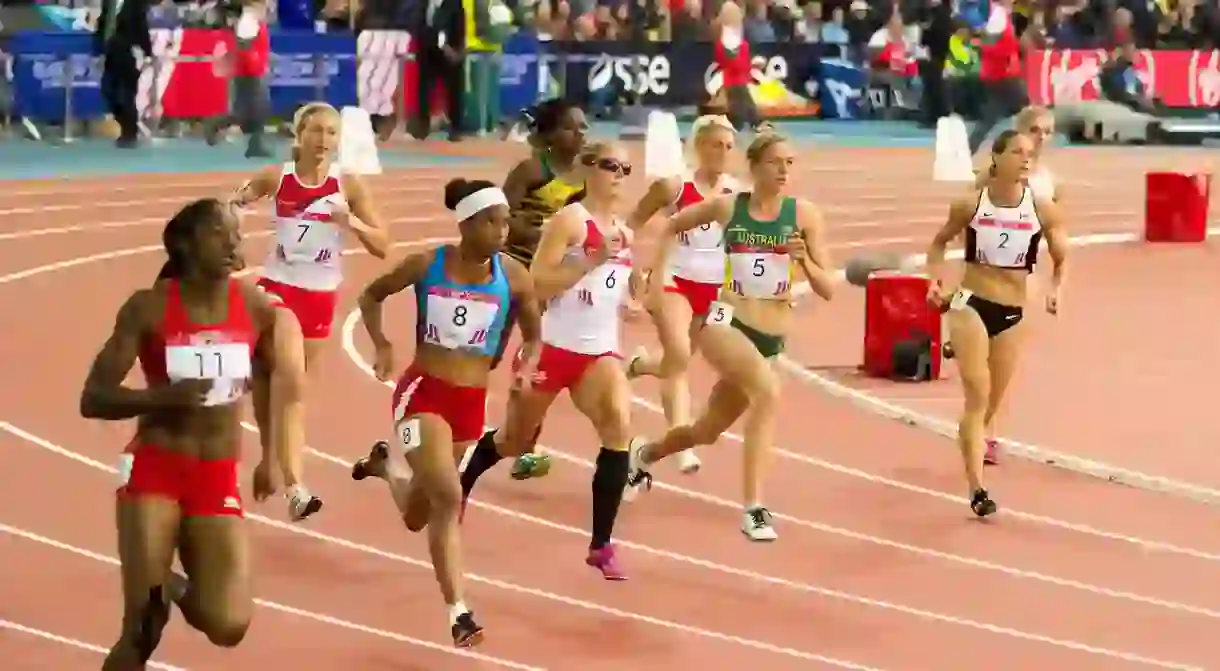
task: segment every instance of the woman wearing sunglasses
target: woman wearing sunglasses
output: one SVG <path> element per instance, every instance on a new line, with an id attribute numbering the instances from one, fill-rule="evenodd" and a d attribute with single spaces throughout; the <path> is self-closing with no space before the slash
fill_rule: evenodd
<path id="1" fill-rule="evenodd" d="M 686 371 L 693 351 L 692 342 L 710 305 L 717 297 L 725 274 L 725 258 L 722 226 L 707 223 L 677 237 L 658 241 L 658 253 L 666 255 L 667 262 L 651 264 L 665 270 L 648 279 L 649 288 L 645 304 L 655 325 L 662 348 L 662 357 L 641 351 L 632 357 L 627 370 L 629 378 L 651 376 L 658 377 L 662 407 L 669 427 L 687 425 L 690 420 L 690 394 Z M 696 167 L 688 176 L 657 179 L 638 203 L 628 222 L 633 231 L 642 229 L 655 214 L 664 210 L 679 211 L 712 197 L 737 192 L 739 184 L 727 171 L 727 165 L 733 154 L 736 132 L 726 116 L 705 114 L 693 123 L 691 141 Z M 678 454 L 678 468 L 683 473 L 695 473 L 702 465 L 693 449 Z"/>
<path id="2" fill-rule="evenodd" d="M 780 135 L 760 134 L 745 153 L 753 183 L 752 192 L 721 196 L 686 208 L 670 219 L 666 234 L 673 237 L 701 226 L 723 221 L 727 268 L 724 286 L 717 301 L 711 304 L 695 344 L 718 376 L 702 415 L 691 424 L 670 429 L 661 440 L 640 446 L 632 455 L 631 494 L 651 486 L 650 466 L 662 459 L 700 445 L 713 444 L 739 417 L 745 416 L 742 532 L 752 541 L 773 541 L 777 537 L 769 510 L 763 506 L 761 488 L 765 459 L 774 443 L 780 380 L 773 366 L 793 322 L 791 287 L 798 271 L 809 283 L 812 291 L 827 301 L 832 297 L 832 271 L 824 237 L 821 214 L 812 203 L 785 194 L 795 155 L 792 147 Z"/>
<path id="3" fill-rule="evenodd" d="M 515 443 L 542 423 L 545 414 L 560 392 L 567 390 L 576 408 L 590 420 L 601 442 L 592 483 L 591 539 L 586 564 L 599 570 L 608 581 L 626 579 L 616 561 L 611 537 L 629 472 L 630 418 L 630 389 L 618 355 L 622 309 L 627 298 L 632 266 L 630 249 L 631 232 L 615 215 L 620 192 L 631 169 L 624 150 L 613 143 L 599 143 L 588 146 L 579 158 L 587 194 L 581 202 L 568 205 L 545 223 L 531 269 L 537 297 L 548 305 L 542 319 L 542 345 L 536 362 L 523 362 L 533 374 L 518 381 L 519 388 L 510 401 L 511 432 L 494 432 L 492 441 L 482 440 L 475 451 L 483 451 L 482 460 L 493 463 L 503 456 L 518 454 L 531 446 Z"/>

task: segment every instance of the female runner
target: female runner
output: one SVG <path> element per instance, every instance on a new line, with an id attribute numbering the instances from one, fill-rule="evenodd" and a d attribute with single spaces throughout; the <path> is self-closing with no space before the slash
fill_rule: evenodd
<path id="1" fill-rule="evenodd" d="M 651 356 L 646 352 L 637 353 L 628 364 L 628 377 L 654 376 L 659 378 L 662 407 L 670 428 L 690 423 L 690 392 L 685 372 L 691 358 L 693 334 L 700 327 L 710 305 L 717 297 L 724 277 L 725 261 L 722 227 L 708 223 L 673 239 L 660 241 L 657 253 L 667 255 L 669 264 L 651 264 L 666 269 L 651 278 L 646 307 L 656 327 L 663 351 L 662 357 Z M 644 228 L 655 214 L 667 208 L 679 210 L 703 201 L 707 195 L 724 195 L 739 190 L 736 182 L 726 171 L 734 146 L 735 132 L 727 117 L 707 115 L 695 120 L 692 135 L 697 167 L 689 177 L 659 179 L 652 184 L 628 220 L 628 225 L 634 232 Z M 682 473 L 695 473 L 701 464 L 693 449 L 678 453 L 678 467 Z"/>
<path id="2" fill-rule="evenodd" d="M 958 429 L 958 443 L 962 454 L 973 513 L 983 518 L 998 509 L 981 482 L 985 449 L 984 430 L 999 409 L 1015 369 L 1028 277 L 1034 267 L 1040 239 L 1045 237 L 1052 262 L 1052 276 L 1044 304 L 1049 314 L 1056 314 L 1067 251 L 1067 241 L 1058 204 L 1036 193 L 1027 180 L 1034 165 L 1034 144 L 1027 136 L 1011 130 L 1001 133 L 992 146 L 992 163 L 987 184 L 976 192 L 951 204 L 948 221 L 934 237 L 927 253 L 928 273 L 934 280 L 928 296 L 930 303 L 947 312 L 947 321 L 964 392 L 964 406 Z M 948 243 L 965 233 L 965 270 L 958 287 L 946 287 L 945 253 Z"/>
<path id="3" fill-rule="evenodd" d="M 1062 202 L 1062 187 L 1041 160 L 1048 142 L 1055 134 L 1055 123 L 1053 115 L 1047 108 L 1036 106 L 1027 106 L 1016 116 L 1016 130 L 1029 138 L 1033 146 L 1032 161 L 1033 166 L 1027 182 L 1035 196 L 1058 203 Z M 996 415 L 990 415 L 985 431 L 987 436 L 984 460 L 984 465 L 995 465 L 999 463 L 999 447 L 995 425 Z M 991 177 L 989 171 L 983 171 L 979 176 L 972 192 L 972 196 L 986 186 Z M 950 354 L 949 359 L 955 353 L 950 344 L 945 346 Z"/>
<path id="4" fill-rule="evenodd" d="M 582 149 L 588 126 L 583 111 L 561 99 L 549 99 L 526 111 L 526 117 L 531 131 L 530 144 L 535 150 L 532 155 L 515 166 L 505 179 L 504 190 L 512 212 L 510 219 L 506 253 L 529 268 L 534 258 L 544 222 L 565 206 L 582 198 L 585 187 L 577 161 Z M 548 456 L 533 453 L 536 434 L 527 450 L 516 459 L 511 472 L 512 478 L 520 480 L 546 476 L 552 464 Z M 473 470 L 469 464 L 463 475 L 463 489 L 468 492 L 479 475 L 493 464 L 475 463 Z M 507 337 L 501 340 L 493 362 L 493 367 L 499 366 L 509 341 Z M 516 310 L 515 305 L 509 312 L 507 330 L 511 332 Z M 514 406 L 512 390 L 508 406 L 510 414 Z M 485 435 L 489 442 L 493 439 L 490 431 Z M 509 415 L 505 423 L 516 421 Z"/>
<path id="5" fill-rule="evenodd" d="M 313 368 L 330 334 L 342 275 L 340 260 L 345 232 L 351 232 L 370 254 L 384 260 L 390 245 L 389 233 L 380 223 L 369 191 L 359 176 L 343 172 L 334 160 L 339 138 L 340 115 L 330 104 L 314 102 L 303 106 L 294 117 L 295 138 L 292 162 L 263 169 L 241 188 L 235 198 L 238 205 L 246 205 L 265 197 L 273 197 L 276 244 L 257 285 L 278 297 L 296 315 L 306 340 L 306 365 Z M 287 483 L 291 517 L 298 520 L 320 509 L 321 500 L 300 489 L 295 483 Z M 265 376 L 256 371 L 253 387 L 253 403 L 262 441 L 267 436 L 268 390 Z M 293 422 L 293 430 L 304 432 L 304 417 Z"/>
<path id="6" fill-rule="evenodd" d="M 542 318 L 542 346 L 533 379 L 519 389 L 509 413 L 517 427 L 538 427 L 558 394 L 567 389 L 576 408 L 591 421 L 601 443 L 592 482 L 591 541 L 585 563 L 601 571 L 607 580 L 626 579 L 616 562 L 611 537 L 628 476 L 630 435 L 630 389 L 619 359 L 620 313 L 626 299 L 631 273 L 630 230 L 618 222 L 613 211 L 623 182 L 632 169 L 623 150 L 614 144 L 589 145 L 580 158 L 586 172 L 587 196 L 579 203 L 569 204 L 544 224 L 538 250 L 531 271 L 539 299 L 548 302 Z M 516 436 L 494 431 L 479 441 L 463 476 L 463 486 L 469 481 L 471 488 L 485 467 L 471 478 L 472 464 L 495 464 L 503 455 L 514 454 L 530 445 L 517 442 Z"/>
<path id="7" fill-rule="evenodd" d="M 470 647 L 481 642 L 483 631 L 464 602 L 458 519 L 463 497 L 456 466 L 468 447 L 482 435 L 487 383 L 499 342 L 508 336 L 507 315 L 511 302 L 517 302 L 527 361 L 535 362 L 540 328 L 532 281 L 527 270 L 518 262 L 501 254 L 510 210 L 505 194 L 490 182 L 456 179 L 445 187 L 445 205 L 458 216 L 461 241 L 456 244 L 409 256 L 366 288 L 359 301 L 363 322 L 376 349 L 375 372 L 382 381 L 390 380 L 394 370 L 393 349 L 382 328 L 382 302 L 413 285 L 417 304 L 416 357 L 399 380 L 393 396 L 395 446 L 379 441 L 368 456 L 354 464 L 351 476 L 358 481 L 372 476 L 385 480 L 407 528 L 413 532 L 428 528 L 429 549 L 438 583 L 447 606 L 453 640 L 457 647 Z"/>
<path id="8" fill-rule="evenodd" d="M 829 301 L 833 285 L 821 214 L 813 204 L 784 194 L 794 158 L 792 146 L 777 134 L 758 135 L 746 152 L 754 187 L 752 192 L 720 196 L 682 210 L 671 219 L 666 233 L 675 236 L 715 222 L 723 222 L 728 272 L 720 299 L 711 305 L 695 344 L 720 378 L 712 390 L 703 415 L 689 425 L 672 428 L 661 440 L 643 446 L 633 454 L 632 489 L 648 489 L 652 480 L 647 468 L 661 459 L 696 446 L 714 443 L 739 417 L 745 415 L 742 532 L 753 541 L 776 540 L 771 513 L 761 504 L 761 485 L 765 459 L 774 442 L 780 381 L 772 362 L 781 351 L 792 320 L 791 288 L 795 270 L 799 269 L 817 295 Z"/>
<path id="9" fill-rule="evenodd" d="M 112 334 L 94 360 L 81 394 L 80 411 L 85 418 L 111 420 L 138 418 L 136 434 L 120 460 L 116 513 L 124 599 L 123 630 L 102 666 L 105 671 L 142 669 L 158 644 L 170 614 L 170 601 L 176 602 L 188 623 L 217 646 L 232 647 L 242 642 L 250 622 L 249 551 L 243 525 L 243 506 L 238 480 L 242 412 L 237 402 L 245 395 L 255 357 L 264 361 L 271 377 L 273 429 L 283 420 L 280 411 L 293 401 L 304 366 L 301 332 L 295 318 L 274 309 L 266 295 L 230 275 L 242 266 L 237 218 L 227 205 L 213 198 L 189 203 L 168 222 L 162 235 L 168 260 L 152 288 L 136 291 L 120 309 Z M 146 390 L 124 386 L 124 380 L 138 358 L 147 384 Z M 187 577 L 184 581 L 170 574 L 176 549 Z M 256 497 L 268 495 L 265 485 L 255 484 Z"/>

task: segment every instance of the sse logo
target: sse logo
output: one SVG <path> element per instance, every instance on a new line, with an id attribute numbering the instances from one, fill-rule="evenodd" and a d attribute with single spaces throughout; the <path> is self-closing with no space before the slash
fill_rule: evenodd
<path id="1" fill-rule="evenodd" d="M 588 87 L 591 92 L 612 86 L 616 79 L 624 89 L 641 96 L 650 94 L 662 97 L 669 92 L 671 73 L 671 63 L 665 55 L 650 56 L 642 54 L 616 57 L 603 53 L 593 64 L 589 72 Z"/>

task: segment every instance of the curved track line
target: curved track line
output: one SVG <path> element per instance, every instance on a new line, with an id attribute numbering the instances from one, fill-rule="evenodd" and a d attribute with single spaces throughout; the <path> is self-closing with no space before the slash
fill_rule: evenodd
<path id="1" fill-rule="evenodd" d="M 349 630 L 389 639 L 476 660 L 519 671 L 547 671 L 539 667 L 530 666 L 479 654 L 468 650 L 458 649 L 362 625 L 333 617 L 254 597 L 253 602 L 257 605 L 265 608 Z M 0 523 L 0 532 L 31 541 L 114 566 L 120 566 L 118 559 L 6 524 Z M 62 448 L 51 451 L 65 456 L 74 455 L 73 459 L 102 470 L 115 473 L 115 469 Z M 31 440 L 34 436 L 23 431 L 6 422 L 0 421 L 0 428 L 42 447 L 51 444 L 41 439 Z"/>
<path id="2" fill-rule="evenodd" d="M 1220 504 L 1220 490 L 1175 479 L 1127 469 L 1107 463 L 1088 459 L 1043 447 L 1001 437 L 998 441 L 1014 455 L 1090 476 L 1142 489 L 1180 496 L 1211 505 Z M 903 422 L 951 438 L 956 438 L 956 427 L 938 418 L 909 409 L 870 393 L 852 388 L 806 368 L 801 364 L 781 354 L 778 359 L 783 368 L 795 376 L 814 384 L 833 396 L 848 400 L 878 415 Z M 1075 246 L 1109 245 L 1139 241 L 1142 237 L 1133 233 L 1076 235 L 1068 240 Z M 921 268 L 926 262 L 926 254 L 915 254 L 904 259 L 903 267 Z M 946 257 L 952 260 L 962 259 L 962 250 L 952 250 Z M 802 284 L 794 288 L 794 294 L 805 294 L 809 292 L 808 285 Z M 1207 236 L 1220 235 L 1220 227 L 1207 228 Z M 838 281 L 846 280 L 842 270 L 835 274 Z"/>
<path id="3" fill-rule="evenodd" d="M 66 647 L 76 648 L 104 655 L 109 654 L 109 649 L 104 647 L 27 626 L 7 620 L 0 619 L 0 629 L 5 629 L 50 641 Z M 188 671 L 184 668 L 150 660 L 146 665 L 148 669 L 155 669 L 159 671 Z M 4 525 L 0 524 L 0 531 L 8 533 Z"/>
<path id="4" fill-rule="evenodd" d="M 1220 555 L 1164 542 L 1133 537 L 1067 521 L 1006 508 L 1001 514 L 1100 538 L 1132 544 L 1146 549 L 1186 556 L 1220 564 Z M 846 475 L 943 500 L 959 502 L 965 500 L 959 496 L 898 481 L 776 447 L 776 453 L 781 456 Z M 98 262 L 162 250 L 161 244 L 98 253 L 35 267 L 0 276 L 0 286 L 31 277 Z M 1102 237 L 1108 242 L 1095 242 L 1091 244 L 1113 244 L 1130 240 L 1130 234 L 1108 234 Z M 452 238 L 430 238 L 425 240 L 395 243 L 394 248 L 448 241 Z M 646 399 L 633 395 L 633 402 L 655 412 L 660 412 L 660 408 Z M 344 249 L 343 255 L 365 254 L 364 249 Z M 726 438 L 740 442 L 741 438 L 735 434 L 725 433 Z M 833 393 L 836 382 L 826 380 L 827 389 Z M 845 388 L 847 393 L 866 397 L 870 395 Z M 261 231 L 248 236 L 269 235 L 270 231 Z M 861 399 L 867 405 L 872 399 Z M 797 290 L 807 285 L 798 285 Z M 887 403 L 879 399 L 878 403 Z M 932 422 L 939 421 L 931 417 Z"/>
<path id="5" fill-rule="evenodd" d="M 1220 619 L 1220 611 L 1103 587 L 912 545 L 775 512 L 775 518 L 817 531 L 980 569 L 994 571 L 1014 577 L 1039 581 L 1096 595 L 1150 605 L 1209 618 Z M 836 598 L 840 598 L 885 608 L 896 605 L 832 591 L 818 587 L 721 565 L 627 541 L 615 539 L 622 545 L 683 562 L 692 563 L 716 570 L 802 591 L 811 591 Z M 355 365 L 372 379 L 376 379 L 372 367 L 354 345 L 354 328 L 359 319 L 358 311 L 353 310 L 346 316 L 341 331 L 341 346 Z M 741 509 L 740 504 L 712 495 L 683 488 L 655 480 L 652 486 L 689 498 L 736 511 Z M 568 532 L 588 535 L 586 530 L 569 527 L 471 499 L 471 504 L 499 514 L 526 520 Z M 548 446 L 538 445 L 547 453 L 591 470 L 594 463 Z M 310 453 L 323 460 L 350 467 L 350 461 L 307 447 Z M 242 423 L 246 429 L 257 433 L 257 428 L 247 423 Z M 394 388 L 394 383 L 378 381 L 388 388 Z"/>

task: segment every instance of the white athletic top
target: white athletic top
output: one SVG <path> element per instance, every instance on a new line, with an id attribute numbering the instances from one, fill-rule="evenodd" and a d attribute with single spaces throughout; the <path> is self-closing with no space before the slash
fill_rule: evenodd
<path id="1" fill-rule="evenodd" d="M 620 311 L 628 294 L 628 286 L 632 265 L 630 249 L 625 248 L 614 257 L 593 269 L 562 294 L 550 300 L 542 316 L 542 340 L 545 344 L 574 353 L 596 355 L 618 352 L 620 336 Z M 568 248 L 565 258 L 582 257 L 601 246 L 605 236 L 581 203 L 572 203 L 559 211 L 569 211 L 586 224 L 584 240 Z M 612 226 L 619 236 L 627 234 L 620 221 L 615 220 Z"/>
<path id="2" fill-rule="evenodd" d="M 1028 185 L 1039 198 L 1050 201 L 1054 200 L 1056 191 L 1054 178 L 1050 170 L 1041 166 L 1037 166 L 1033 171 L 1027 181 Z"/>
<path id="3" fill-rule="evenodd" d="M 341 228 L 331 223 L 332 204 L 343 199 L 340 177 L 341 169 L 337 163 L 332 164 L 325 179 L 320 185 L 304 185 L 296 174 L 293 161 L 284 164 L 280 180 L 274 198 L 275 245 L 265 265 L 263 276 L 277 282 L 314 291 L 335 291 L 343 281 L 340 260 L 343 245 Z"/>
<path id="4" fill-rule="evenodd" d="M 668 270 L 671 275 L 695 282 L 719 285 L 724 279 L 725 267 L 725 255 L 723 226 L 716 221 L 679 234 L 678 241 L 670 257 Z M 677 211 L 701 202 L 707 198 L 736 193 L 741 187 L 732 176 L 723 175 L 710 195 L 702 193 L 697 186 L 693 175 L 686 175 L 672 208 Z"/>
<path id="5" fill-rule="evenodd" d="M 1000 268 L 1033 270 L 1042 233 L 1042 228 L 1034 202 L 1033 187 L 1027 186 L 1023 191 L 1020 202 L 1014 207 L 998 207 L 991 201 L 988 188 L 981 191 L 978 206 L 966 232 L 966 241 L 964 255 L 966 262 Z"/>

